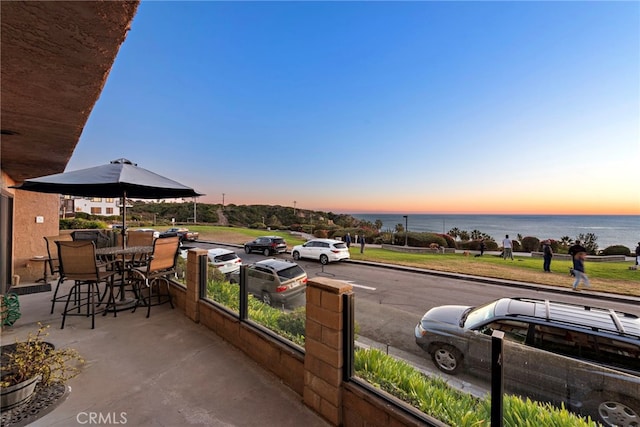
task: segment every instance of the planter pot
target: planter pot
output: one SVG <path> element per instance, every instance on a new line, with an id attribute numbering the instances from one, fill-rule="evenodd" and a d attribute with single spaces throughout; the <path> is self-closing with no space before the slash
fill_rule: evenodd
<path id="1" fill-rule="evenodd" d="M 28 401 L 34 394 L 36 386 L 40 380 L 40 376 L 38 376 L 14 385 L 7 387 L 1 387 L 1 407 L 2 411 L 8 410 Z"/>

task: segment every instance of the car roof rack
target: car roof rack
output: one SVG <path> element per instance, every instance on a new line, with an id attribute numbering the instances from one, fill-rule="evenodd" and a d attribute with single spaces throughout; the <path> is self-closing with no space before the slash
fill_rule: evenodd
<path id="1" fill-rule="evenodd" d="M 576 328 L 611 333 L 620 336 L 640 340 L 640 317 L 634 314 L 617 311 L 613 309 L 563 302 L 521 297 L 511 298 L 511 300 L 534 304 L 532 313 L 509 312 L 505 314 L 510 317 L 521 317 L 532 318 L 558 324 L 569 325 Z"/>

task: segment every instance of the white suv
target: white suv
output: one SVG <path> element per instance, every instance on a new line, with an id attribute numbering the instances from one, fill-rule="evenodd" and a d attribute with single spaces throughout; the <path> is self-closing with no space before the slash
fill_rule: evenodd
<path id="1" fill-rule="evenodd" d="M 224 274 L 228 274 L 239 271 L 242 261 L 240 257 L 233 251 L 221 248 L 213 248 L 208 250 L 209 263 L 216 267 Z"/>
<path id="2" fill-rule="evenodd" d="M 294 260 L 298 260 L 301 258 L 305 258 L 319 260 L 321 264 L 325 265 L 329 263 L 329 262 L 338 261 L 351 258 L 349 250 L 344 242 L 338 240 L 328 239 L 312 239 L 301 245 L 294 246 L 291 252 Z"/>

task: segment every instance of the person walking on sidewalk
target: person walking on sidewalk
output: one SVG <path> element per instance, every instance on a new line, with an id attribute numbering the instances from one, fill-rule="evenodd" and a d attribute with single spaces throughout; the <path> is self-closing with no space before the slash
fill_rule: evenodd
<path id="1" fill-rule="evenodd" d="M 543 243 L 543 260 L 544 258 L 543 266 L 543 270 L 546 272 L 551 272 L 550 268 L 551 262 L 553 255 L 553 253 L 550 240 L 546 239 Z"/>
<path id="2" fill-rule="evenodd" d="M 364 253 L 365 245 L 365 236 L 363 232 L 360 236 L 360 253 Z"/>
<path id="3" fill-rule="evenodd" d="M 581 245 L 579 240 L 576 240 L 575 244 L 570 247 L 568 252 L 572 256 L 573 262 L 573 271 L 575 275 L 575 279 L 572 288 L 575 291 L 578 287 L 581 281 L 582 281 L 585 288 L 590 288 L 590 282 L 588 278 L 585 273 L 584 261 L 586 257 L 586 249 Z"/>
<path id="4" fill-rule="evenodd" d="M 507 259 L 508 256 L 513 261 L 514 259 L 512 249 L 512 240 L 510 239 L 508 233 L 502 241 L 503 245 L 503 259 Z"/>
<path id="5" fill-rule="evenodd" d="M 635 248 L 636 262 L 636 266 L 640 265 L 640 242 L 638 242 L 638 246 Z"/>

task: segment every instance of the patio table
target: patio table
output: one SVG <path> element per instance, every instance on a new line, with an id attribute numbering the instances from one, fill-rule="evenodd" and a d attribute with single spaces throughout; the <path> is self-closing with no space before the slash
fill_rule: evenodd
<path id="1" fill-rule="evenodd" d="M 103 259 L 108 258 L 112 259 L 116 257 L 121 257 L 122 267 L 122 274 L 120 286 L 120 296 L 119 300 L 115 302 L 116 307 L 107 307 L 104 314 L 108 311 L 119 311 L 131 308 L 138 302 L 138 298 L 125 298 L 124 286 L 128 283 L 125 282 L 126 276 L 137 256 L 140 261 L 145 256 L 151 254 L 153 251 L 153 246 L 133 246 L 125 248 L 116 246 L 96 249 L 96 256 Z M 131 257 L 130 262 L 127 262 L 127 257 Z"/>

